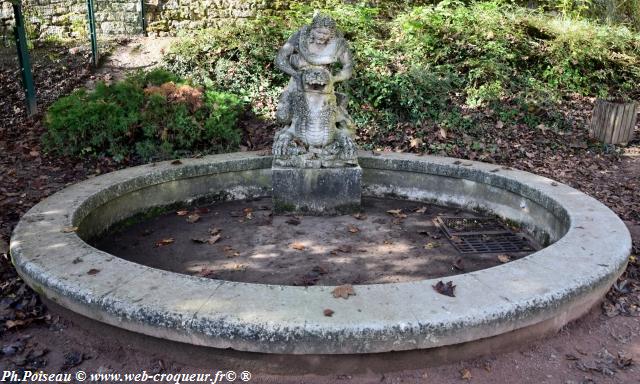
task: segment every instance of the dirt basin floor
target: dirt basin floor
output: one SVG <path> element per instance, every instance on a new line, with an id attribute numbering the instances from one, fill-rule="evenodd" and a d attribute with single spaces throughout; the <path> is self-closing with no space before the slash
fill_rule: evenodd
<path id="1" fill-rule="evenodd" d="M 367 198 L 363 200 L 363 214 L 332 217 L 294 216 L 271 216 L 271 198 L 263 198 L 250 201 L 225 202 L 207 207 L 191 208 L 165 214 L 106 235 L 94 243 L 97 248 L 134 262 L 169 271 L 231 281 L 291 285 L 327 285 L 392 283 L 448 276 L 492 267 L 506 261 L 523 257 L 532 252 L 463 254 L 456 250 L 434 223 L 433 219 L 438 215 L 461 216 L 470 217 L 479 215 L 473 213 L 414 202 Z"/>

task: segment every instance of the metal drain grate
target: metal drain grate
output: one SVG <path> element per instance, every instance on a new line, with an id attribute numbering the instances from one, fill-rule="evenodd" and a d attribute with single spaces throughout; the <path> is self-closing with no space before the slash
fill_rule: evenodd
<path id="1" fill-rule="evenodd" d="M 494 253 L 530 251 L 534 250 L 526 239 L 513 233 L 504 233 L 500 234 L 474 235 L 467 235 L 457 236 L 449 240 L 460 253 Z"/>
<path id="2" fill-rule="evenodd" d="M 535 250 L 527 238 L 521 235 L 516 234 L 509 230 L 497 220 L 493 218 L 477 217 L 460 217 L 440 216 L 433 220 L 455 248 L 462 253 L 488 253 L 521 252 L 531 251 Z"/>
<path id="3" fill-rule="evenodd" d="M 443 230 L 448 237 L 464 235 L 472 235 L 498 233 L 502 233 L 509 232 L 499 221 L 493 218 L 483 217 L 465 217 L 439 216 L 435 220 L 437 225 Z"/>

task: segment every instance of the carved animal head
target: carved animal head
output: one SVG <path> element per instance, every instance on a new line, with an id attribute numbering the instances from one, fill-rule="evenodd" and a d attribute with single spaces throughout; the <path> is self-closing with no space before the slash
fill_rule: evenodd
<path id="1" fill-rule="evenodd" d="M 333 84 L 331 78 L 332 77 L 330 71 L 323 67 L 313 67 L 304 71 L 302 77 L 303 87 L 306 92 L 325 93 L 333 93 Z"/>

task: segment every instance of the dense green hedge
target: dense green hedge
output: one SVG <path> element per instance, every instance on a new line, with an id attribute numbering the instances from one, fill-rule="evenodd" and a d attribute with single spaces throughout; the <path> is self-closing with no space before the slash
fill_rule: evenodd
<path id="1" fill-rule="evenodd" d="M 571 93 L 589 96 L 639 98 L 640 70 L 640 36 L 623 27 L 605 26 L 592 22 L 551 15 L 499 1 L 464 4 L 456 1 L 443 1 L 436 5 L 365 6 L 334 1 L 325 11 L 334 17 L 352 45 L 356 61 L 355 77 L 349 81 L 344 90 L 350 94 L 350 110 L 356 121 L 361 137 L 373 138 L 388 134 L 404 123 L 418 125 L 429 123 L 461 130 L 473 129 L 475 124 L 462 116 L 461 110 L 490 107 L 497 111 L 506 103 L 528 113 L 508 112 L 531 125 L 552 118 L 554 102 Z M 278 96 L 288 79 L 272 65 L 277 50 L 296 29 L 310 21 L 314 4 L 297 6 L 283 15 L 266 17 L 217 30 L 207 30 L 184 38 L 172 47 L 166 58 L 166 67 L 201 84 L 215 87 L 241 95 L 257 113 L 269 118 L 273 116 Z"/>
<path id="2" fill-rule="evenodd" d="M 161 69 L 145 73 L 140 73 L 130 76 L 126 80 L 109 85 L 100 82 L 94 91 L 79 90 L 56 101 L 47 111 L 45 122 L 48 129 L 43 138 L 45 149 L 58 154 L 76 156 L 85 155 L 113 157 L 117 161 L 136 156 L 144 160 L 161 159 L 196 152 L 218 152 L 236 149 L 241 139 L 241 133 L 237 127 L 237 121 L 243 109 L 243 102 L 233 94 L 191 87 L 180 78 Z"/>

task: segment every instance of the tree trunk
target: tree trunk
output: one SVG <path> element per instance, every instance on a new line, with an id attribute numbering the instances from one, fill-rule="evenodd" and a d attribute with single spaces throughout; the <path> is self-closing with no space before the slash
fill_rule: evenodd
<path id="1" fill-rule="evenodd" d="M 606 144 L 614 144 L 627 143 L 632 140 L 637 119 L 637 105 L 635 102 L 625 103 L 618 103 L 597 99 L 594 108 L 591 121 L 591 133 L 593 137 Z"/>

